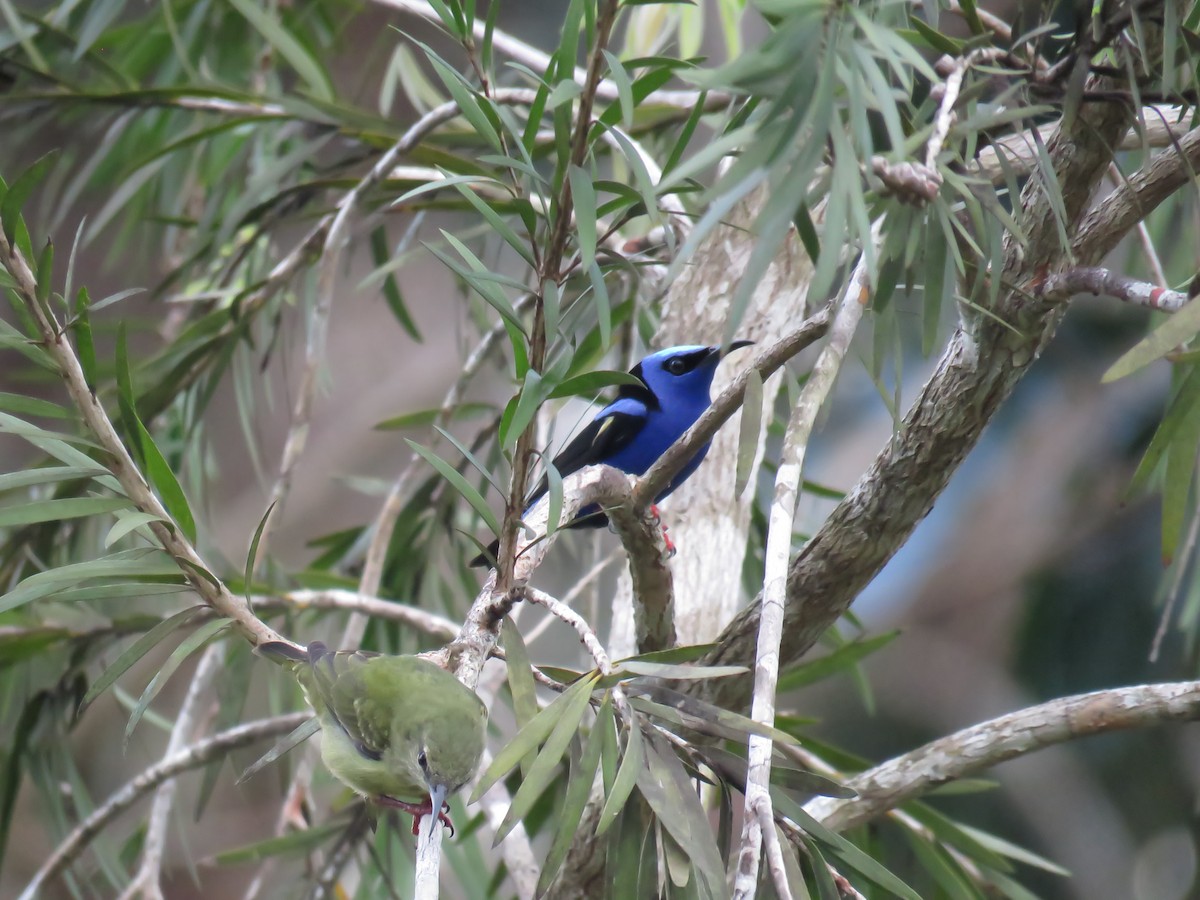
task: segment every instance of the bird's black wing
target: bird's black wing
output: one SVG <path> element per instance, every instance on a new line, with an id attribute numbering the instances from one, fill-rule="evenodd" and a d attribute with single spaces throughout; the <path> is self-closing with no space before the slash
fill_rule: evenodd
<path id="1" fill-rule="evenodd" d="M 644 415 L 614 411 L 597 417 L 576 436 L 553 460 L 553 465 L 561 477 L 565 477 L 587 466 L 604 462 L 633 442 L 647 422 Z M 494 565 L 499 543 L 496 539 L 484 551 L 469 562 L 472 567 Z M 544 475 L 526 498 L 526 510 L 548 491 L 548 478 Z M 588 525 L 601 525 L 605 521 L 602 514 L 586 517 Z M 573 524 L 581 523 L 578 518 Z"/>
<path id="2" fill-rule="evenodd" d="M 587 466 L 602 463 L 618 453 L 632 442 L 645 426 L 646 416 L 620 412 L 612 412 L 607 415 L 596 418 L 577 435 L 553 460 L 554 467 L 563 478 Z M 526 498 L 526 509 L 548 491 L 548 478 L 545 474 Z"/>
<path id="3" fill-rule="evenodd" d="M 565 446 L 554 459 L 553 463 L 562 479 L 586 466 L 592 466 L 610 459 L 632 443 L 646 425 L 646 416 L 629 413 L 611 413 L 592 421 Z M 526 499 L 526 509 L 535 504 L 550 487 L 550 480 L 544 474 Z"/>

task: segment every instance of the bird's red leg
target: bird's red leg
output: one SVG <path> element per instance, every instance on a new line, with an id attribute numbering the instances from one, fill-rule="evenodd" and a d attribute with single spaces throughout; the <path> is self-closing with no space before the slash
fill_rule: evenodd
<path id="1" fill-rule="evenodd" d="M 378 805 L 399 809 L 412 815 L 413 819 L 412 833 L 415 837 L 419 831 L 419 822 L 421 817 L 432 814 L 431 801 L 427 798 L 421 803 L 410 803 L 385 795 L 379 795 L 376 799 Z M 452 821 L 447 813 L 449 807 L 446 803 L 438 814 L 439 822 L 450 829 L 450 837 L 454 837 L 455 831 Z"/>
<path id="2" fill-rule="evenodd" d="M 660 512 L 656 505 L 652 504 L 648 509 L 656 522 L 660 526 L 665 546 L 665 550 L 664 559 L 671 559 L 676 555 L 677 549 L 670 537 L 666 526 L 662 524 Z"/>

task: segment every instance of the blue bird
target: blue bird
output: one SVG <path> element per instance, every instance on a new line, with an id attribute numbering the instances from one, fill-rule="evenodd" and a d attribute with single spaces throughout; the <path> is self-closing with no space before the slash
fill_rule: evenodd
<path id="1" fill-rule="evenodd" d="M 709 394 L 715 371 L 722 357 L 720 346 L 683 345 L 667 348 L 646 356 L 630 372 L 640 383 L 620 386 L 616 399 L 600 411 L 591 422 L 554 458 L 553 465 L 563 478 L 591 464 L 606 464 L 640 477 L 697 420 L 710 404 Z M 655 499 L 658 503 L 683 483 L 700 465 L 710 446 L 705 442 Z M 607 517 L 594 507 L 585 510 L 566 527 L 598 527 L 607 523 Z M 499 542 L 494 540 L 487 552 L 472 559 L 471 566 L 493 565 Z M 548 479 L 544 476 L 527 498 L 526 512 L 548 491 Z M 751 345 L 753 341 L 733 341 L 728 351 Z"/>

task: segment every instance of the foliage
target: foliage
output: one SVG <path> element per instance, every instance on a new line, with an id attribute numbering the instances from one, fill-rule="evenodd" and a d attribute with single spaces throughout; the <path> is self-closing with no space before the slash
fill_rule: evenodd
<path id="1" fill-rule="evenodd" d="M 107 693 L 130 709 L 125 741 L 153 726 L 173 731 L 158 693 L 206 647 L 225 646 L 230 660 L 214 677 L 217 734 L 251 719 L 244 684 L 252 678 L 274 714 L 299 703 L 255 664 L 229 620 L 195 598 L 202 582 L 254 599 L 257 615 L 296 640 L 343 624 L 347 611 L 285 596 L 355 587 L 460 620 L 477 588 L 464 562 L 493 536 L 501 538 L 499 587 L 512 587 L 515 544 L 527 486 L 546 467 L 537 449 L 538 418 L 622 383 L 630 348 L 653 341 L 664 289 L 698 258 L 737 206 L 761 191 L 752 253 L 730 287 L 723 339 L 742 333 L 755 289 L 784 245 L 799 240 L 812 265 L 806 305 L 814 311 L 842 292 L 855 265 L 866 266 L 872 335 L 857 348 L 896 416 L 904 360 L 939 353 L 952 331 L 1000 321 L 1001 293 L 1036 301 L 1036 285 L 1006 282 L 1005 253 L 1035 240 L 1019 193 L 1029 177 L 1044 186 L 1061 250 L 1078 227 L 1040 137 L 1027 166 L 999 151 L 988 169 L 983 151 L 1047 122 L 1072 122 L 1089 103 L 1172 104 L 1186 124 L 1197 90 L 1198 4 L 1107 4 L 1079 22 L 1057 22 L 1047 8 L 1005 36 L 971 3 L 914 4 L 897 0 L 722 0 L 711 7 L 580 1 L 553 5 L 557 46 L 540 65 L 511 47 L 502 3 L 430 2 L 423 20 L 335 0 L 299 4 L 171 0 L 152 6 L 100 0 L 43 6 L 0 2 L 1 226 L 37 281 L 32 308 L 15 271 L 0 271 L 7 307 L 0 321 L 0 435 L 8 462 L 0 473 L 0 649 L 4 764 L 0 779 L 0 852 L 11 839 L 19 786 L 32 785 L 54 843 L 104 802 L 84 778 L 70 736 Z M 771 781 L 794 896 L 835 897 L 841 875 L 867 896 L 1028 896 L 1023 871 L 1054 864 L 914 801 L 874 832 L 833 833 L 803 810 L 811 796 L 847 796 L 840 782 L 867 763 L 811 743 L 810 722 L 783 718 L 772 728 L 696 697 L 685 685 L 747 671 L 694 665 L 708 648 L 681 647 L 616 662 L 613 673 L 553 668 L 506 628 L 507 692 L 495 701 L 493 758 L 471 799 L 495 783 L 510 789 L 512 806 L 499 824 L 469 805 L 445 864 L 465 896 L 509 896 L 513 887 L 487 847 L 521 823 L 539 847 L 539 892 L 551 890 L 580 831 L 593 782 L 602 785 L 594 824 L 617 896 L 723 896 L 736 853 L 748 734 L 767 735 L 783 745 Z M 163 528 L 219 559 L 205 486 L 217 477 L 211 424 L 222 390 L 232 389 L 246 457 L 285 501 L 310 418 L 331 321 L 352 298 L 377 296 L 395 316 L 398 342 L 423 341 L 422 302 L 401 287 L 407 266 L 434 256 L 455 277 L 460 317 L 476 344 L 440 408 L 396 415 L 378 428 L 406 432 L 413 457 L 395 485 L 392 534 L 366 523 L 319 538 L 302 566 L 273 555 L 271 535 L 288 506 L 269 503 L 243 559 L 202 568 L 164 550 Z M 1195 636 L 1195 464 L 1200 386 L 1187 345 L 1200 329 L 1195 299 L 1113 368 L 1114 376 L 1169 358 L 1176 387 L 1132 483 L 1163 492 L 1163 557 L 1174 558 L 1181 625 Z M 366 829 L 361 815 L 317 810 L 315 824 L 221 851 L 218 866 L 305 856 L 275 887 L 332 884 L 356 858 L 364 897 L 411 880 L 405 828 Z M 38 326 L 37 307 L 60 324 L 87 384 L 167 515 L 138 508 L 111 452 L 78 418 Z M 127 889 L 151 827 L 106 828 L 70 868 L 80 894 Z M 306 350 L 282 464 L 263 457 L 256 422 L 278 400 L 260 376 L 299 327 Z M 824 658 L 791 662 L 780 682 L 786 692 L 849 673 L 894 637 L 859 635 L 852 619 L 826 633 Z M 148 289 L 91 300 L 87 265 L 102 253 L 111 263 L 152 256 Z M 391 653 L 429 648 L 401 614 L 371 620 L 363 643 Z M 758 591 L 767 517 L 757 510 L 747 542 L 747 577 Z M 290 726 L 263 762 L 290 767 L 312 725 Z M 499 370 L 512 391 L 500 404 L 463 397 L 473 382 Z M 1195 213 L 1195 199 L 1183 191 L 1153 213 L 1155 230 Z M 735 479 L 745 485 L 762 435 L 748 415 Z M 370 274 L 347 285 L 342 256 L 370 258 Z M 1134 171 L 1155 151 L 1147 143 L 1121 155 L 1121 171 Z M 208 795 L 226 754 L 200 760 Z M 124 692 L 144 666 L 159 667 L 137 698 Z M 387 541 L 378 573 L 368 551 L 378 533 Z M 763 379 L 748 386 L 749 406 L 763 408 Z M 697 58 L 698 47 L 720 47 L 721 64 Z M 562 480 L 551 474 L 551 506 L 562 503 Z M 1116 84 L 1102 98 L 1089 72 Z M 804 482 L 807 495 L 828 498 L 830 489 Z M 766 37 L 743 47 L 752 24 Z"/>

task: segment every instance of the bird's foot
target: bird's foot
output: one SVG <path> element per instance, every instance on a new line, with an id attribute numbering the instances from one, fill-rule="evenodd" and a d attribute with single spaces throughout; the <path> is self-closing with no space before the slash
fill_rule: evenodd
<path id="1" fill-rule="evenodd" d="M 669 560 L 675 556 L 677 552 L 677 548 L 669 535 L 667 526 L 662 524 L 662 516 L 657 506 L 653 504 L 649 507 L 650 514 L 656 523 L 660 526 L 665 548 L 662 557 L 663 562 Z"/>
<path id="2" fill-rule="evenodd" d="M 663 541 L 665 546 L 662 555 L 662 561 L 666 562 L 675 556 L 677 552 L 676 546 L 670 537 L 666 527 L 662 525 L 661 529 Z"/>
<path id="3" fill-rule="evenodd" d="M 412 835 L 416 836 L 419 832 L 419 823 L 422 816 L 432 815 L 432 804 L 428 797 L 421 803 L 410 803 L 385 795 L 381 795 L 376 798 L 379 805 L 391 808 L 395 808 L 413 815 Z M 450 829 L 450 838 L 456 833 L 453 824 L 448 814 L 449 804 L 444 804 L 443 809 L 438 812 L 438 821 Z"/>

